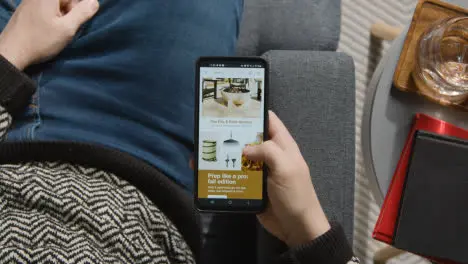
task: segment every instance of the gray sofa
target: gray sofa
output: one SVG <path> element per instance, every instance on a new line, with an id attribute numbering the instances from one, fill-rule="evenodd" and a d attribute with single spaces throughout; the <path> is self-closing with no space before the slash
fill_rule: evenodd
<path id="1" fill-rule="evenodd" d="M 353 59 L 345 54 L 336 52 L 340 32 L 341 0 L 246 0 L 238 45 L 238 56 L 262 56 L 270 62 L 270 108 L 279 115 L 300 145 L 301 150 L 311 169 L 313 181 L 322 204 L 330 220 L 340 222 L 343 226 L 350 242 L 352 241 L 353 226 L 355 164 L 355 76 Z M 247 216 L 219 216 L 211 225 L 217 225 L 214 230 L 226 230 L 225 234 L 211 234 L 228 238 L 257 248 L 257 263 L 272 263 L 271 258 L 284 251 L 284 245 L 259 227 L 253 228 L 247 224 L 252 220 Z M 239 263 L 243 261 L 242 254 L 226 252 L 226 258 L 221 263 Z M 252 245 L 252 232 L 258 232 L 255 241 L 256 245 Z M 223 244 L 218 243 L 215 247 L 228 252 Z"/>
<path id="2" fill-rule="evenodd" d="M 311 168 L 313 180 L 322 203 L 331 220 L 339 221 L 344 227 L 349 239 L 352 238 L 354 198 L 355 160 L 355 84 L 353 59 L 345 54 L 336 52 L 340 31 L 341 0 L 246 0 L 238 47 L 238 54 L 244 56 L 263 55 L 270 63 L 270 106 L 284 121 L 300 145 L 303 153 Z"/>

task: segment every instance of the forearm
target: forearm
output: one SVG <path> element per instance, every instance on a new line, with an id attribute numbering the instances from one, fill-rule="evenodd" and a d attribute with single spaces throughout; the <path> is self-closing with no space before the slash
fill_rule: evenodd
<path id="1" fill-rule="evenodd" d="M 0 54 L 0 139 L 4 138 L 8 129 L 12 122 L 12 117 L 21 112 L 27 105 L 32 95 L 34 94 L 36 85 L 29 77 L 18 69 Z"/>
<path id="2" fill-rule="evenodd" d="M 283 254 L 278 261 L 279 264 L 308 264 L 312 263 L 321 264 L 352 264 L 359 263 L 358 259 L 354 257 L 352 250 L 347 241 L 342 227 L 338 224 L 332 224 L 332 228 L 327 232 L 313 241 L 293 248 Z"/>

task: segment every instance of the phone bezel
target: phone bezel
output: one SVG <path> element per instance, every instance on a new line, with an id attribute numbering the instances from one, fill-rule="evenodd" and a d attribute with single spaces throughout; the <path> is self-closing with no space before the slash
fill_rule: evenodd
<path id="1" fill-rule="evenodd" d="M 225 205 L 203 206 L 199 203 L 198 194 L 198 164 L 199 156 L 198 158 L 199 142 L 199 110 L 200 104 L 199 100 L 200 94 L 200 72 L 201 64 L 210 63 L 236 62 L 243 63 L 258 63 L 263 64 L 265 71 L 263 99 L 264 103 L 264 141 L 268 140 L 268 123 L 269 81 L 269 69 L 267 61 L 260 57 L 200 57 L 196 63 L 195 106 L 195 125 L 194 138 L 195 142 L 194 157 L 194 179 L 195 183 L 194 196 L 194 203 L 199 211 L 208 212 L 247 213 L 260 213 L 264 211 L 268 203 L 267 188 L 267 169 L 265 164 L 263 168 L 263 188 L 261 205 L 257 206 L 231 207 Z"/>

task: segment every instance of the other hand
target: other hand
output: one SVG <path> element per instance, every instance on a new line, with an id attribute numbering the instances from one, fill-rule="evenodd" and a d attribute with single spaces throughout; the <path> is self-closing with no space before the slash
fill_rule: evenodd
<path id="1" fill-rule="evenodd" d="M 309 168 L 302 155 L 297 144 L 287 129 L 281 121 L 273 112 L 269 112 L 269 131 L 270 139 L 261 145 L 245 147 L 244 152 L 248 159 L 265 162 L 269 170 L 267 184 L 269 200 L 270 204 L 264 213 L 258 216 L 260 223 L 271 233 L 283 241 L 291 247 L 306 243 L 316 238 L 325 233 L 330 229 L 330 225 L 322 209 L 316 194 L 311 178 Z"/>
<path id="2" fill-rule="evenodd" d="M 81 25 L 95 15 L 99 8 L 98 0 L 23 0 L 0 35 L 0 54 L 2 55 L 20 70 L 22 70 L 29 65 L 47 60 L 55 56 L 62 51 L 73 38 Z"/>

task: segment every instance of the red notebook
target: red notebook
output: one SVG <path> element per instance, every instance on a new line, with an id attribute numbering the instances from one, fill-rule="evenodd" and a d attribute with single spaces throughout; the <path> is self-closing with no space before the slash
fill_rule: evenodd
<path id="1" fill-rule="evenodd" d="M 429 116 L 424 114 L 416 114 L 413 126 L 409 134 L 404 147 L 388 191 L 383 204 L 380 214 L 373 233 L 373 237 L 378 240 L 386 243 L 392 245 L 394 241 L 394 235 L 399 213 L 401 203 L 401 199 L 409 162 L 412 152 L 412 148 L 415 134 L 417 130 L 422 130 L 446 136 L 450 136 L 468 140 L 468 131 L 446 122 Z M 447 261 L 434 259 L 441 263 L 455 263 Z"/>

